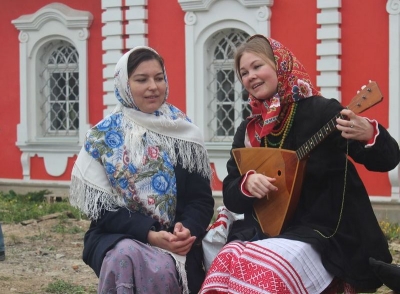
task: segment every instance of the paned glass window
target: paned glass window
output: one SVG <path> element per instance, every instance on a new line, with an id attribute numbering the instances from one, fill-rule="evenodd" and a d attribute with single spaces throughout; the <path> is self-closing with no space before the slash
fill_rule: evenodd
<path id="1" fill-rule="evenodd" d="M 57 43 L 51 42 L 45 48 L 42 56 L 40 59 L 43 70 L 40 76 L 42 83 L 40 93 L 42 97 L 42 102 L 40 107 L 42 119 L 40 123 L 43 136 L 78 136 L 79 126 L 79 58 L 77 50 L 71 44 L 62 41 Z"/>
<path id="2" fill-rule="evenodd" d="M 209 102 L 207 106 L 208 114 L 208 125 L 210 137 L 208 141 L 218 142 L 231 141 L 236 129 L 243 120 L 250 115 L 250 108 L 248 102 L 248 94 L 241 84 L 235 73 L 234 64 L 234 53 L 237 46 L 245 41 L 249 37 L 246 33 L 235 30 L 217 32 L 212 38 L 212 41 L 208 49 L 212 56 L 212 62 L 207 68 L 210 82 L 207 86 L 207 91 L 209 95 Z"/>

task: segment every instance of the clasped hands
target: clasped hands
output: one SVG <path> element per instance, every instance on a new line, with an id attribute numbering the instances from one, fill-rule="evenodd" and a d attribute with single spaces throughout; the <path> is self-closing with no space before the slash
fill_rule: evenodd
<path id="1" fill-rule="evenodd" d="M 184 227 L 182 223 L 177 222 L 174 227 L 173 233 L 165 231 L 149 231 L 148 236 L 148 242 L 149 244 L 169 251 L 176 254 L 181 255 L 186 255 L 190 251 L 191 247 L 194 242 L 196 238 L 195 236 L 191 236 L 190 230 Z"/>

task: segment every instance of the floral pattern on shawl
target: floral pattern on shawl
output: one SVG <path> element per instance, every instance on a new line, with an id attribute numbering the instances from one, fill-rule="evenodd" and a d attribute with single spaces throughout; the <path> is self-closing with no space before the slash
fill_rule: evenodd
<path id="1" fill-rule="evenodd" d="M 145 151 L 142 158 L 140 167 L 136 166 L 131 160 L 129 150 L 124 147 L 122 151 L 118 148 L 124 145 L 124 128 L 121 124 L 122 118 L 122 113 L 116 113 L 107 117 L 98 124 L 92 128 L 86 139 L 85 149 L 91 156 L 99 161 L 103 165 L 112 188 L 117 195 L 121 195 L 124 199 L 127 208 L 155 218 L 160 224 L 166 228 L 173 222 L 176 209 L 176 180 L 174 172 L 174 168 L 167 153 L 158 146 L 152 146 L 144 134 L 142 138 L 145 146 Z M 176 115 L 180 115 L 177 111 Z"/>

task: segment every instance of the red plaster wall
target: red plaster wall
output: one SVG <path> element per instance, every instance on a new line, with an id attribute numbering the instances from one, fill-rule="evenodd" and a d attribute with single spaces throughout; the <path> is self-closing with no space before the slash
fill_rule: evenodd
<path id="1" fill-rule="evenodd" d="M 389 64 L 388 55 L 388 22 L 388 14 L 386 11 L 386 5 L 380 1 L 371 1 L 367 6 L 364 0 L 355 0 L 351 1 L 342 1 L 342 16 L 342 101 L 346 106 L 355 95 L 360 86 L 367 84 L 369 80 L 376 80 L 383 94 L 384 99 L 381 103 L 366 111 L 361 115 L 371 118 L 377 119 L 383 126 L 388 127 L 388 68 Z M 387 173 L 380 173 L 367 171 L 362 165 L 356 165 L 366 186 L 369 195 L 384 195 L 391 196 L 391 191 L 390 184 Z M 392 97 L 392 99 L 397 99 L 397 97 Z"/>
<path id="2" fill-rule="evenodd" d="M 317 9 L 315 0 L 303 0 L 299 1 L 287 0 L 273 1 L 275 2 L 271 10 L 271 37 L 279 41 L 294 53 L 304 66 L 309 74 L 314 85 L 316 84 L 316 77 L 317 73 L 316 68 L 316 29 L 317 31 L 316 17 Z"/>

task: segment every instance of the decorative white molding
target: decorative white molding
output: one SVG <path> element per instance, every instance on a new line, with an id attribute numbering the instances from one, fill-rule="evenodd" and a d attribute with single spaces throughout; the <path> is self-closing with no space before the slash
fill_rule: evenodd
<path id="1" fill-rule="evenodd" d="M 68 158 L 73 156 L 69 153 L 58 153 L 56 154 L 52 152 L 43 153 L 45 152 L 41 152 L 36 154 L 40 157 L 43 157 L 46 171 L 52 176 L 56 177 L 60 176 L 65 172 L 68 162 Z M 55 165 L 54 162 L 58 162 Z"/>
<path id="2" fill-rule="evenodd" d="M 36 155 L 44 158 L 46 171 L 49 175 L 58 176 L 64 172 L 67 165 L 68 158 L 78 153 L 84 141 L 85 135 L 89 127 L 87 105 L 88 96 L 87 83 L 87 40 L 89 36 L 89 29 L 93 19 L 91 12 L 75 10 L 61 3 L 52 3 L 29 15 L 23 15 L 11 22 L 19 30 L 20 80 L 20 123 L 17 127 L 17 145 L 21 151 L 21 162 L 24 180 L 30 180 L 30 158 Z M 37 96 L 39 92 L 37 80 L 39 64 L 39 57 L 45 45 L 52 41 L 60 41 L 60 39 L 73 45 L 77 51 L 79 56 L 79 133 L 77 137 L 70 137 L 44 138 L 39 130 L 39 121 L 41 117 L 37 109 Z"/>
<path id="3" fill-rule="evenodd" d="M 320 24 L 331 24 L 335 25 L 339 23 L 341 23 L 341 15 L 339 11 L 335 10 L 331 11 L 330 9 L 328 10 L 322 10 L 317 16 L 317 23 Z"/>
<path id="4" fill-rule="evenodd" d="M 341 0 L 318 0 L 318 4 L 317 4 L 319 9 L 339 8 L 340 6 L 341 8 Z"/>
<path id="5" fill-rule="evenodd" d="M 400 0 L 388 0 L 388 1 L 386 5 L 386 9 L 388 13 L 393 15 L 398 14 L 400 13 Z"/>
<path id="6" fill-rule="evenodd" d="M 197 17 L 195 13 L 193 12 L 187 12 L 185 15 L 184 19 L 185 23 L 187 26 L 191 26 L 195 25 L 197 21 Z"/>
<path id="7" fill-rule="evenodd" d="M 261 22 L 265 22 L 269 20 L 271 16 L 271 13 L 269 8 L 265 6 L 260 6 L 262 7 L 259 7 L 256 13 L 256 17 L 257 21 Z"/>
<path id="8" fill-rule="evenodd" d="M 400 104 L 399 100 L 400 90 L 400 83 L 399 85 L 400 77 L 400 0 L 389 0 L 386 5 L 386 9 L 389 14 L 389 71 L 388 75 L 389 79 L 389 125 L 388 129 L 391 135 L 400 143 L 400 128 L 399 124 L 400 110 Z M 392 188 L 392 192 L 391 199 L 397 202 L 400 202 L 400 166 L 397 166 L 396 168 L 389 172 L 389 178 Z"/>
<path id="9" fill-rule="evenodd" d="M 317 46 L 317 55 L 319 58 L 317 61 L 317 69 L 320 73 L 316 78 L 316 86 L 320 87 L 321 95 L 331 98 L 335 98 L 341 101 L 341 95 L 339 88 L 341 85 L 341 78 L 340 74 L 341 66 L 340 58 L 341 52 L 341 45 L 340 41 L 341 35 L 341 31 L 340 27 L 341 21 L 341 14 L 339 10 L 341 6 L 341 0 L 317 0 L 317 8 L 321 10 L 321 12 L 317 14 L 317 24 L 321 25 L 317 30 L 317 39 L 321 41 Z"/>
<path id="10" fill-rule="evenodd" d="M 269 20 L 271 15 L 270 8 L 273 4 L 272 0 L 257 1 L 253 0 L 178 0 L 182 10 L 186 12 L 184 19 L 185 23 L 186 77 L 186 111 L 188 115 L 205 134 L 207 129 L 206 111 L 208 94 L 206 90 L 206 65 L 210 63 L 211 53 L 207 51 L 212 36 L 216 33 L 223 30 L 234 29 L 245 32 L 250 35 L 256 34 L 270 35 L 270 24 Z M 215 165 L 218 179 L 223 179 L 226 175 L 226 162 L 229 157 L 229 151 L 231 147 L 231 143 L 215 143 L 207 142 L 206 144 L 210 159 Z"/>
<path id="11" fill-rule="evenodd" d="M 209 10 L 212 5 L 217 1 L 223 1 L 221 0 L 178 0 L 179 4 L 180 4 L 183 11 L 204 11 Z M 249 8 L 259 7 L 264 5 L 270 7 L 273 5 L 273 0 L 238 0 L 244 7 Z"/>
<path id="12" fill-rule="evenodd" d="M 332 56 L 336 58 L 341 55 L 341 44 L 337 41 L 332 41 L 328 42 L 322 43 L 317 44 L 317 55 L 320 56 Z M 317 70 L 319 70 L 318 67 Z"/>
<path id="13" fill-rule="evenodd" d="M 102 31 L 102 35 L 104 39 L 102 43 L 102 48 L 105 52 L 103 55 L 103 63 L 104 67 L 103 72 L 103 90 L 105 93 L 103 96 L 103 103 L 106 107 L 103 113 L 104 117 L 112 111 L 117 103 L 114 93 L 114 70 L 117 63 L 124 51 L 128 50 L 136 46 L 147 45 L 147 34 L 148 30 L 146 21 L 148 17 L 147 6 L 147 0 L 125 0 L 123 5 L 121 0 L 116 1 L 112 0 L 102 0 L 102 8 L 105 10 L 102 15 L 102 21 L 104 25 Z M 127 24 L 123 25 L 123 21 L 127 21 Z M 129 37 L 125 39 L 126 34 Z M 126 10 L 122 8 L 128 8 Z"/>
<path id="14" fill-rule="evenodd" d="M 34 14 L 24 15 L 12 21 L 12 22 L 18 30 L 23 31 L 23 30 L 40 31 L 44 25 L 48 24 L 51 20 L 55 20 L 62 23 L 66 27 L 69 29 L 78 29 L 87 28 L 91 25 L 93 18 L 92 14 L 89 12 L 77 10 L 71 8 L 63 4 L 59 3 L 52 3 L 45 6 Z"/>

